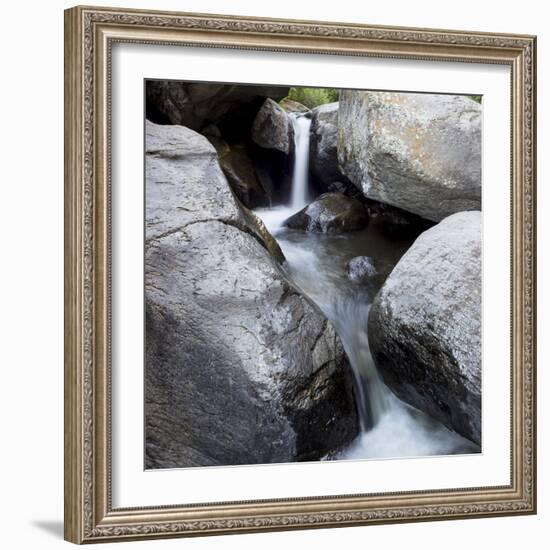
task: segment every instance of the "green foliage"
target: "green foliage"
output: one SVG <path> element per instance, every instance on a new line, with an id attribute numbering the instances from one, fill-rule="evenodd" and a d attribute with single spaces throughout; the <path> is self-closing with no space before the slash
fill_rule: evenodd
<path id="1" fill-rule="evenodd" d="M 328 103 L 339 101 L 339 90 L 330 88 L 316 88 L 296 87 L 292 87 L 289 92 L 288 99 L 296 101 L 311 109 L 320 105 Z"/>
<path id="2" fill-rule="evenodd" d="M 471 99 L 481 104 L 482 100 L 482 96 L 480 95 L 469 95 L 471 96 L 467 96 Z"/>

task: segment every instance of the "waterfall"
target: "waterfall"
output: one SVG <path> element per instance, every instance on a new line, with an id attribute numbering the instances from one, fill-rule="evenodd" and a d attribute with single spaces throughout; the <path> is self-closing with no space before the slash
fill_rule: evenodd
<path id="1" fill-rule="evenodd" d="M 351 282 L 347 275 L 347 262 L 355 256 L 368 256 L 383 266 L 394 266 L 413 241 L 389 241 L 374 223 L 362 231 L 333 235 L 289 230 L 283 223 L 288 217 L 305 206 L 308 200 L 309 155 L 311 119 L 306 115 L 291 112 L 290 118 L 294 132 L 294 161 L 291 198 L 288 204 L 255 210 L 277 241 L 286 257 L 284 268 L 295 285 L 317 305 L 331 322 L 339 336 L 349 361 L 354 381 L 354 389 L 360 432 L 351 445 L 326 458 L 333 459 L 348 459 L 417 456 L 479 452 L 472 444 L 424 414 L 401 402 L 384 383 L 377 369 L 370 351 L 367 329 L 370 307 L 383 280 L 380 276 L 367 285 L 358 285 Z"/>
<path id="2" fill-rule="evenodd" d="M 309 161 L 310 133 L 311 120 L 309 116 L 298 113 L 290 113 L 289 116 L 293 127 L 295 152 L 294 153 L 294 164 L 292 180 L 291 208 L 295 211 L 299 210 L 305 206 L 307 202 L 307 189 L 308 183 Z"/>
<path id="3" fill-rule="evenodd" d="M 319 307 L 334 326 L 348 357 L 354 381 L 354 392 L 360 429 L 360 433 L 348 447 L 326 457 L 328 459 L 352 459 L 417 456 L 479 452 L 479 448 L 437 422 L 400 401 L 384 383 L 371 355 L 367 330 L 370 307 L 382 283 L 382 278 L 377 278 L 368 285 L 358 285 L 351 282 L 347 275 L 347 261 L 359 255 L 366 255 L 382 266 L 393 267 L 413 241 L 389 241 L 375 224 L 370 224 L 365 230 L 338 235 L 322 234 L 291 230 L 285 227 L 284 220 L 297 211 L 287 204 L 255 211 L 262 219 L 279 244 L 286 258 L 284 268 L 293 283 Z M 305 194 L 305 177 L 302 181 Z M 296 209 L 304 205 L 297 203 Z"/>

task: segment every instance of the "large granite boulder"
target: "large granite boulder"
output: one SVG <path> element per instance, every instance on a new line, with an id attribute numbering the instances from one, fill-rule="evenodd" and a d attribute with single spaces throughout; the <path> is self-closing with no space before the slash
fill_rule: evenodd
<path id="1" fill-rule="evenodd" d="M 377 296 L 369 314 L 368 335 L 372 355 L 386 383 L 398 397 L 437 419 L 447 426 L 478 444 L 481 442 L 481 212 L 474 211 L 454 214 L 422 234 L 396 265 Z"/>
<path id="2" fill-rule="evenodd" d="M 274 86 L 242 85 L 207 83 L 191 83 L 175 81 L 148 80 L 146 84 L 146 111 L 148 119 L 158 123 L 182 125 L 198 131 L 211 124 L 216 124 L 222 128 L 225 137 L 234 132 L 244 136 L 248 134 L 252 120 L 266 98 L 270 97 L 277 101 L 288 95 L 289 88 Z"/>
<path id="3" fill-rule="evenodd" d="M 347 176 L 363 193 L 365 197 L 401 208 L 432 221 L 439 221 L 453 213 L 481 209 L 481 105 L 466 96 L 452 95 L 354 91 L 346 89 L 340 96 L 338 131 L 338 163 Z"/>
<path id="4" fill-rule="evenodd" d="M 362 203 L 355 199 L 339 193 L 325 193 L 285 221 L 284 225 L 292 229 L 324 233 L 339 233 L 361 229 L 367 226 L 369 221 L 367 212 Z"/>
<path id="5" fill-rule="evenodd" d="M 333 102 L 316 107 L 312 111 L 312 119 L 310 131 L 310 168 L 313 175 L 324 185 L 328 186 L 336 182 L 349 187 L 354 188 L 342 171 L 339 167 L 337 149 L 339 102 Z"/>
<path id="6" fill-rule="evenodd" d="M 282 462 L 317 459 L 351 441 L 358 431 L 350 368 L 341 343 L 329 321 L 287 279 L 269 249 L 266 233 L 253 214 L 239 208 L 219 165 L 215 149 L 206 138 L 182 126 L 161 126 L 146 122 L 146 246 L 145 255 L 146 363 L 145 406 L 146 468 L 157 468 Z"/>
<path id="7" fill-rule="evenodd" d="M 293 138 L 292 125 L 286 111 L 274 101 L 268 97 L 265 101 L 255 117 L 252 127 L 251 136 L 253 141 L 261 147 L 278 151 L 288 155 L 291 150 L 291 146 Z"/>

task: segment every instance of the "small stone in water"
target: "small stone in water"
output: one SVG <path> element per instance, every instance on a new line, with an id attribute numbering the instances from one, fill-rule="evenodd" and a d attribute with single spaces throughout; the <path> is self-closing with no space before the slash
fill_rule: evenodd
<path id="1" fill-rule="evenodd" d="M 364 256 L 357 256 L 350 260 L 347 265 L 347 269 L 348 277 L 353 281 L 359 283 L 366 282 L 369 278 L 374 277 L 378 273 L 371 258 Z"/>

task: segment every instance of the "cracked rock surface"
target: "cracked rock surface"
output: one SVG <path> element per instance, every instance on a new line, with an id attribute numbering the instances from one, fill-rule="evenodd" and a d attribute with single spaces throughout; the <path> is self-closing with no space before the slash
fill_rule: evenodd
<path id="1" fill-rule="evenodd" d="M 352 440 L 358 429 L 350 370 L 343 347 L 330 322 L 287 280 L 276 249 L 267 232 L 254 215 L 239 207 L 218 164 L 215 148 L 202 136 L 182 126 L 160 126 L 146 122 L 146 248 L 145 271 L 146 321 L 146 468 L 158 468 L 279 462 L 316 459 Z"/>

